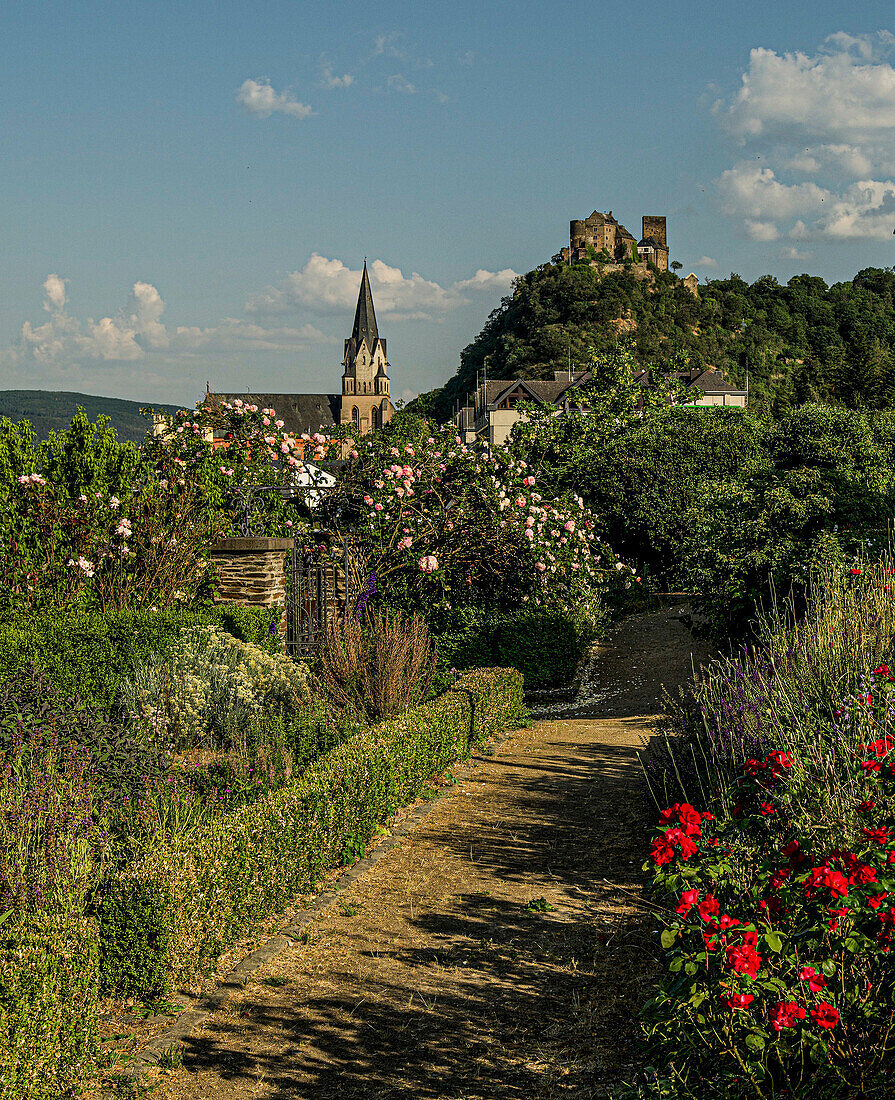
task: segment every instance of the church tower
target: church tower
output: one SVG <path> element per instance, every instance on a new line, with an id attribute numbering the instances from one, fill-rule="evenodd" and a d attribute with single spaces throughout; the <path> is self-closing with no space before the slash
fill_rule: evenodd
<path id="1" fill-rule="evenodd" d="M 367 267 L 365 260 L 352 334 L 345 342 L 343 368 L 340 423 L 356 423 L 361 434 L 382 426 L 390 420 L 394 412 L 390 397 L 390 388 L 385 338 L 379 337 Z"/>

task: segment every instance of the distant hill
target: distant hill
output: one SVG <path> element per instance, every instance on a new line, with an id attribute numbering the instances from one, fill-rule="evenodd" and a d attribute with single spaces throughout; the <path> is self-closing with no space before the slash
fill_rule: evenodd
<path id="1" fill-rule="evenodd" d="M 99 415 L 108 416 L 120 440 L 141 442 L 150 426 L 150 421 L 139 413 L 140 407 L 149 403 L 63 391 L 21 390 L 0 390 L 0 417 L 7 417 L 14 421 L 27 420 L 32 424 L 39 439 L 46 439 L 52 430 L 60 430 L 68 427 L 78 407 L 82 406 L 90 420 L 95 421 Z M 174 412 L 183 406 L 171 405 L 152 405 L 160 411 Z"/>
<path id="2" fill-rule="evenodd" d="M 749 386 L 752 399 L 767 400 L 776 411 L 807 401 L 822 401 L 854 407 L 895 408 L 895 269 L 865 268 L 851 280 L 829 286 L 823 279 L 803 273 L 782 284 L 767 274 L 750 285 L 736 274 L 701 285 L 695 298 L 673 274 L 657 274 L 652 285 L 625 271 L 601 272 L 586 263 L 568 265 L 552 261 L 516 279 L 513 291 L 490 316 L 479 336 L 461 352 L 459 371 L 441 388 L 419 397 L 413 405 L 444 418 L 476 388 L 476 378 L 551 378 L 553 370 L 586 364 L 591 350 L 607 350 L 622 337 L 632 340 L 637 361 L 663 371 L 715 366 L 733 383 Z"/>

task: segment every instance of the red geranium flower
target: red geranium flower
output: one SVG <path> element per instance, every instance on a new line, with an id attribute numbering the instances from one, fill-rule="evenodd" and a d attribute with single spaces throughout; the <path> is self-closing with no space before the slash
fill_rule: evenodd
<path id="1" fill-rule="evenodd" d="M 754 999 L 754 995 L 746 993 L 735 993 L 724 1000 L 730 1010 L 742 1010 L 748 1008 Z"/>
<path id="2" fill-rule="evenodd" d="M 666 834 L 662 834 L 653 840 L 651 848 L 651 857 L 656 864 L 661 866 L 671 861 L 675 855 L 675 851 L 673 845 L 666 839 Z"/>
<path id="3" fill-rule="evenodd" d="M 791 769 L 792 765 L 792 759 L 790 754 L 779 750 L 775 750 L 767 753 L 766 760 L 776 778 L 782 771 Z"/>
<path id="4" fill-rule="evenodd" d="M 765 801 L 761 803 L 760 809 L 761 816 L 769 816 L 776 813 L 776 808 L 772 803 Z"/>
<path id="5" fill-rule="evenodd" d="M 885 664 L 873 670 L 873 676 L 883 675 L 888 676 L 890 671 L 889 666 Z"/>
<path id="6" fill-rule="evenodd" d="M 880 845 L 887 844 L 891 839 L 889 830 L 883 827 L 869 828 L 864 827 L 862 831 L 869 839 Z"/>
<path id="7" fill-rule="evenodd" d="M 795 1002 L 780 1002 L 771 1009 L 770 1018 L 771 1026 L 778 1031 L 796 1026 L 797 1022 L 806 1018 L 806 1010 Z"/>
<path id="8" fill-rule="evenodd" d="M 676 908 L 676 912 L 682 916 L 686 916 L 697 901 L 699 897 L 699 889 L 692 889 L 682 893 L 679 904 Z"/>
<path id="9" fill-rule="evenodd" d="M 821 974 L 817 973 L 814 968 L 806 966 L 802 968 L 799 974 L 800 981 L 807 983 L 809 989 L 813 992 L 819 992 L 825 985 L 825 977 Z"/>
<path id="10" fill-rule="evenodd" d="M 881 893 L 867 897 L 867 901 L 871 908 L 878 910 L 888 895 L 886 891 L 882 891 Z"/>
<path id="11" fill-rule="evenodd" d="M 811 869 L 808 881 L 805 884 L 806 893 L 810 894 L 815 889 L 826 886 L 834 896 L 848 897 L 848 883 L 845 877 L 839 872 L 825 865 Z"/>
<path id="12" fill-rule="evenodd" d="M 872 800 L 866 800 L 856 805 L 856 811 L 862 813 L 869 812 L 876 808 L 876 803 Z"/>
<path id="13" fill-rule="evenodd" d="M 836 1026 L 840 1019 L 840 1015 L 837 1009 L 832 1005 L 826 1002 L 822 1002 L 815 1007 L 811 1009 L 810 1014 L 815 1023 L 819 1026 L 826 1029 L 830 1029 Z"/>
<path id="14" fill-rule="evenodd" d="M 714 923 L 713 918 L 717 916 L 720 910 L 720 906 L 718 901 L 712 894 L 708 894 L 698 906 L 698 912 L 701 919 L 707 923 Z"/>
<path id="15" fill-rule="evenodd" d="M 744 943 L 727 947 L 727 964 L 737 973 L 742 973 L 746 974 L 754 979 L 757 975 L 762 963 L 762 959 L 751 945 Z"/>

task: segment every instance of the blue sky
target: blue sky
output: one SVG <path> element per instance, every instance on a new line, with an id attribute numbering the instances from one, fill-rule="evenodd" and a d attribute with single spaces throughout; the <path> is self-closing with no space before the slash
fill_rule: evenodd
<path id="1" fill-rule="evenodd" d="M 836 282 L 867 266 L 889 266 L 895 255 L 895 24 L 890 5 L 871 1 L 852 11 L 828 2 L 694 5 L 460 0 L 452 5 L 269 2 L 32 3 L 0 14 L 0 85 L 3 155 L 0 159 L 0 388 L 72 389 L 144 400 L 192 403 L 205 389 L 337 390 L 342 343 L 350 327 L 363 257 L 369 258 L 381 331 L 388 337 L 394 395 L 411 394 L 443 382 L 517 273 L 548 259 L 567 239 L 569 219 L 609 208 L 637 234 L 642 213 L 667 213 L 671 255 L 703 278 L 737 272 L 750 280 L 768 271 L 782 280 L 806 270 Z"/>

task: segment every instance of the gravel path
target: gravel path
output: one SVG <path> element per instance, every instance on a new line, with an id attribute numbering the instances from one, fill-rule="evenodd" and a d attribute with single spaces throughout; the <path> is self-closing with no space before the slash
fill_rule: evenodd
<path id="1" fill-rule="evenodd" d="M 661 683 L 672 690 L 690 675 L 691 661 L 705 657 L 671 611 L 625 619 L 596 654 L 582 695 L 565 717 L 543 717 L 470 763 L 422 821 L 315 921 L 307 933 L 263 968 L 227 1005 L 213 1013 L 185 1043 L 182 1067 L 150 1071 L 155 1096 L 171 1100 L 241 1100 L 252 1097 L 328 1100 L 436 1098 L 492 1100 L 600 1097 L 634 1063 L 633 1016 L 647 995 L 654 963 L 649 916 L 641 897 L 641 867 L 651 819 L 641 793 L 636 752 L 659 705 Z"/>

